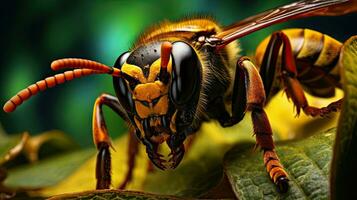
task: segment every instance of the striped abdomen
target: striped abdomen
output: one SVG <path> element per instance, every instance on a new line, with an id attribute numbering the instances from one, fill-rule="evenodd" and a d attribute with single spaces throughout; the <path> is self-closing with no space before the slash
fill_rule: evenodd
<path id="1" fill-rule="evenodd" d="M 335 91 L 335 87 L 340 87 L 340 78 L 338 61 L 341 47 L 342 47 L 342 43 L 324 34 L 308 29 L 285 29 L 287 30 L 282 30 L 289 38 L 297 67 L 298 75 L 298 79 L 305 88 L 305 90 L 313 95 L 321 97 L 330 97 L 334 95 Z M 256 62 L 259 67 L 261 63 L 270 38 L 268 36 L 258 47 L 256 53 Z M 279 57 L 277 65 L 280 65 L 280 59 Z M 274 87 L 279 87 L 276 83 Z M 281 52 L 279 56 L 281 56 Z"/>

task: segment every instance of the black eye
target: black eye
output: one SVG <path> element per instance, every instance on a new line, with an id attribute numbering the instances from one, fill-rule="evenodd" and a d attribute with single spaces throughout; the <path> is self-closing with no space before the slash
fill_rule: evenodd
<path id="1" fill-rule="evenodd" d="M 201 64 L 196 53 L 192 47 L 188 44 L 184 42 L 173 42 L 172 53 L 173 62 L 172 75 L 172 81 L 170 91 L 170 98 L 175 105 L 179 107 L 182 107 L 189 103 L 190 104 L 197 102 L 199 96 L 201 85 Z"/>
<path id="2" fill-rule="evenodd" d="M 116 94 L 121 104 L 126 110 L 126 111 L 130 113 L 134 113 L 135 112 L 135 108 L 134 103 L 132 98 L 132 94 L 129 90 L 125 81 L 123 78 L 115 77 L 113 77 L 113 82 Z M 130 52 L 126 52 L 120 55 L 115 63 L 114 67 L 121 69 L 122 65 L 125 63 L 126 59 L 130 56 Z"/>
<path id="3" fill-rule="evenodd" d="M 130 52 L 128 51 L 123 53 L 118 57 L 118 58 L 115 63 L 114 67 L 117 68 L 121 69 L 122 65 L 126 62 L 127 58 L 130 56 Z"/>

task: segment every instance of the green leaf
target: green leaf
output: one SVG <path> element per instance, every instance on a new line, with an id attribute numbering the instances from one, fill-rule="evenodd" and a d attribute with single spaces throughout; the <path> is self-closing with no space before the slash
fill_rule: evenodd
<path id="1" fill-rule="evenodd" d="M 357 36 L 354 36 L 347 40 L 342 49 L 341 55 L 339 63 L 342 68 L 341 73 L 345 95 L 343 104 L 343 108 L 339 122 L 339 126 L 338 126 L 331 174 L 331 199 L 350 199 L 357 196 L 355 190 L 354 184 L 350 184 L 350 180 L 356 180 L 357 178 L 357 124 Z"/>
<path id="2" fill-rule="evenodd" d="M 82 200 L 107 199 L 125 200 L 129 199 L 142 200 L 176 200 L 180 199 L 180 198 L 172 196 L 168 196 L 153 194 L 141 192 L 128 191 L 112 190 L 95 190 L 93 191 L 88 191 L 84 192 L 61 195 L 59 195 L 51 198 L 48 200 L 53 200 L 66 199 L 70 200 L 78 199 Z"/>
<path id="3" fill-rule="evenodd" d="M 51 186 L 57 183 L 68 176 L 84 162 L 88 159 L 95 153 L 94 149 L 89 149 L 80 151 L 68 153 L 51 158 L 45 159 L 35 164 L 22 166 L 11 169 L 8 173 L 9 174 L 8 178 L 4 181 L 4 185 L 8 187 L 15 188 L 20 188 L 33 189 L 46 187 Z"/>
<path id="4" fill-rule="evenodd" d="M 289 183 L 290 187 L 289 191 L 285 194 L 278 193 L 277 188 L 270 179 L 263 162 L 262 156 L 262 152 L 258 151 L 253 151 L 254 143 L 248 143 L 244 145 L 240 144 L 229 151 L 226 155 L 224 161 L 224 168 L 227 176 L 238 199 L 282 199 L 328 199 L 328 177 L 330 162 L 332 154 L 332 147 L 336 129 L 330 129 L 327 131 L 299 141 L 291 141 L 277 144 L 276 149 L 277 153 L 289 176 Z"/>

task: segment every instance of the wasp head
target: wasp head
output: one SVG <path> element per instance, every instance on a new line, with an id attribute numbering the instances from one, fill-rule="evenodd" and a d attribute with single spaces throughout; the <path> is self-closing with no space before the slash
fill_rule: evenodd
<path id="1" fill-rule="evenodd" d="M 160 169 L 173 168 L 177 167 L 184 155 L 184 147 L 183 143 L 192 124 L 199 97 L 201 85 L 201 64 L 195 51 L 190 45 L 184 42 L 164 42 L 154 42 L 140 46 L 131 52 L 127 52 L 122 54 L 115 63 L 115 67 L 120 69 L 125 76 L 114 78 L 114 85 L 118 99 L 126 111 L 132 123 L 135 127 L 137 131 L 137 136 L 146 147 L 147 154 L 153 163 Z M 161 154 L 158 153 L 158 146 L 164 142 L 168 145 L 171 151 L 169 155 L 170 159 L 166 161 Z"/>

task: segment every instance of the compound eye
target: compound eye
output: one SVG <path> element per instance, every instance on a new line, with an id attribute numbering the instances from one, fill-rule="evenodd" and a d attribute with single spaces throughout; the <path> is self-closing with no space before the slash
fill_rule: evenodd
<path id="1" fill-rule="evenodd" d="M 172 57 L 173 61 L 172 72 L 172 79 L 170 91 L 170 97 L 172 102 L 178 107 L 182 107 L 189 103 L 190 104 L 197 102 L 200 93 L 201 83 L 201 64 L 195 51 L 189 44 L 180 41 L 173 43 L 172 50 Z"/>
<path id="2" fill-rule="evenodd" d="M 122 65 L 125 63 L 129 56 L 130 56 L 131 52 L 127 51 L 127 52 L 122 53 L 117 59 L 115 63 L 114 67 L 117 68 L 121 69 Z"/>
<path id="3" fill-rule="evenodd" d="M 132 94 L 128 87 L 128 86 L 125 80 L 122 78 L 117 77 L 113 77 L 113 82 L 116 94 L 121 104 L 125 109 L 128 113 L 134 113 L 135 111 L 134 103 L 132 98 Z M 120 55 L 116 61 L 114 67 L 121 69 L 123 64 L 125 63 L 127 59 L 130 55 L 130 53 L 129 51 Z"/>

